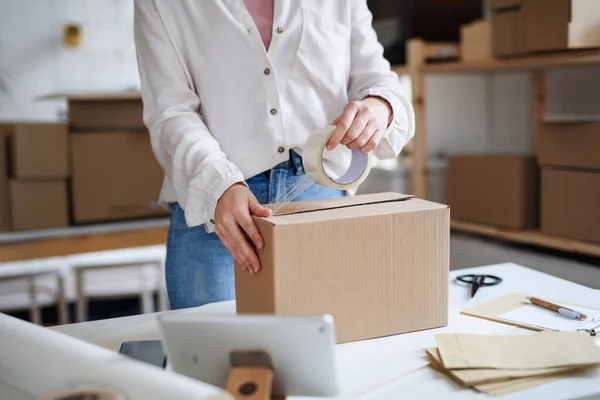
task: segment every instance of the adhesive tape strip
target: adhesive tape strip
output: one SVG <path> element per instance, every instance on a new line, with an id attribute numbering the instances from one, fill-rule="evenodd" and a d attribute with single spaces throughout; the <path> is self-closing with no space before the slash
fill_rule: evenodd
<path id="1" fill-rule="evenodd" d="M 370 173 L 372 162 L 372 153 L 364 154 L 360 150 L 356 149 L 351 150 L 351 161 L 347 171 L 338 178 L 331 178 L 325 171 L 323 163 L 323 152 L 336 127 L 330 125 L 315 131 L 308 139 L 303 148 L 303 153 L 302 157 L 305 171 L 310 178 L 317 183 L 339 190 L 347 190 L 355 188 L 363 182 Z"/>

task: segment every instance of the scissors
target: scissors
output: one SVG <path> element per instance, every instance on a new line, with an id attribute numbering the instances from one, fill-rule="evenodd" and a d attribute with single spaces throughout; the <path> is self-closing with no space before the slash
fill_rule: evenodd
<path id="1" fill-rule="evenodd" d="M 459 275 L 456 279 L 461 282 L 466 283 L 471 285 L 471 298 L 473 298 L 478 290 L 482 286 L 486 287 L 489 286 L 494 286 L 499 284 L 502 282 L 502 278 L 492 275 L 467 274 L 465 275 Z"/>

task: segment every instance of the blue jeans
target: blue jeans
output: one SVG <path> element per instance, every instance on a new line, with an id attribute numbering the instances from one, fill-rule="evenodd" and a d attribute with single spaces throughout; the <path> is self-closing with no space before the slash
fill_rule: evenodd
<path id="1" fill-rule="evenodd" d="M 203 305 L 209 303 L 235 299 L 234 270 L 233 258 L 215 233 L 207 233 L 204 226 L 188 227 L 185 221 L 183 209 L 177 204 L 173 204 L 171 220 L 167 243 L 166 274 L 167 290 L 171 309 L 179 309 Z M 288 188 L 300 180 L 306 179 L 300 156 L 291 151 L 289 160 L 278 165 L 267 173 L 259 174 L 245 181 L 261 205 L 276 202 L 287 193 Z M 345 192 L 314 184 L 293 200 L 304 200 L 337 197 L 343 196 Z"/>

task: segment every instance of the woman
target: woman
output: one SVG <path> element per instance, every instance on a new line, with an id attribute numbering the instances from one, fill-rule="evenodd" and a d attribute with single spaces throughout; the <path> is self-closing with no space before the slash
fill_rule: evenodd
<path id="1" fill-rule="evenodd" d="M 135 0 L 135 36 L 141 80 L 145 122 L 150 132 L 154 152 L 166 174 L 160 201 L 173 209 L 167 245 L 166 280 L 171 307 L 175 309 L 234 299 L 233 258 L 250 273 L 258 272 L 260 264 L 252 245 L 260 249 L 263 243 L 251 216 L 269 216 L 270 210 L 260 205 L 280 201 L 290 187 L 304 176 L 300 149 L 311 132 L 332 122 L 337 127 L 327 147 L 330 151 L 340 145 L 384 158 L 394 158 L 414 134 L 413 109 L 403 95 L 396 75 L 391 71 L 371 25 L 372 17 L 364 0 Z M 314 184 L 296 199 L 309 199 L 342 196 L 342 192 Z"/>

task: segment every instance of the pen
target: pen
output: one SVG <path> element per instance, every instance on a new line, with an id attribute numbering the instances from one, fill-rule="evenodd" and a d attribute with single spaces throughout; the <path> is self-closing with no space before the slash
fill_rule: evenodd
<path id="1" fill-rule="evenodd" d="M 566 317 L 573 319 L 578 319 L 583 320 L 588 319 L 586 315 L 578 311 L 567 308 L 538 298 L 532 297 L 527 297 L 528 300 L 533 304 L 538 306 L 558 313 Z"/>

